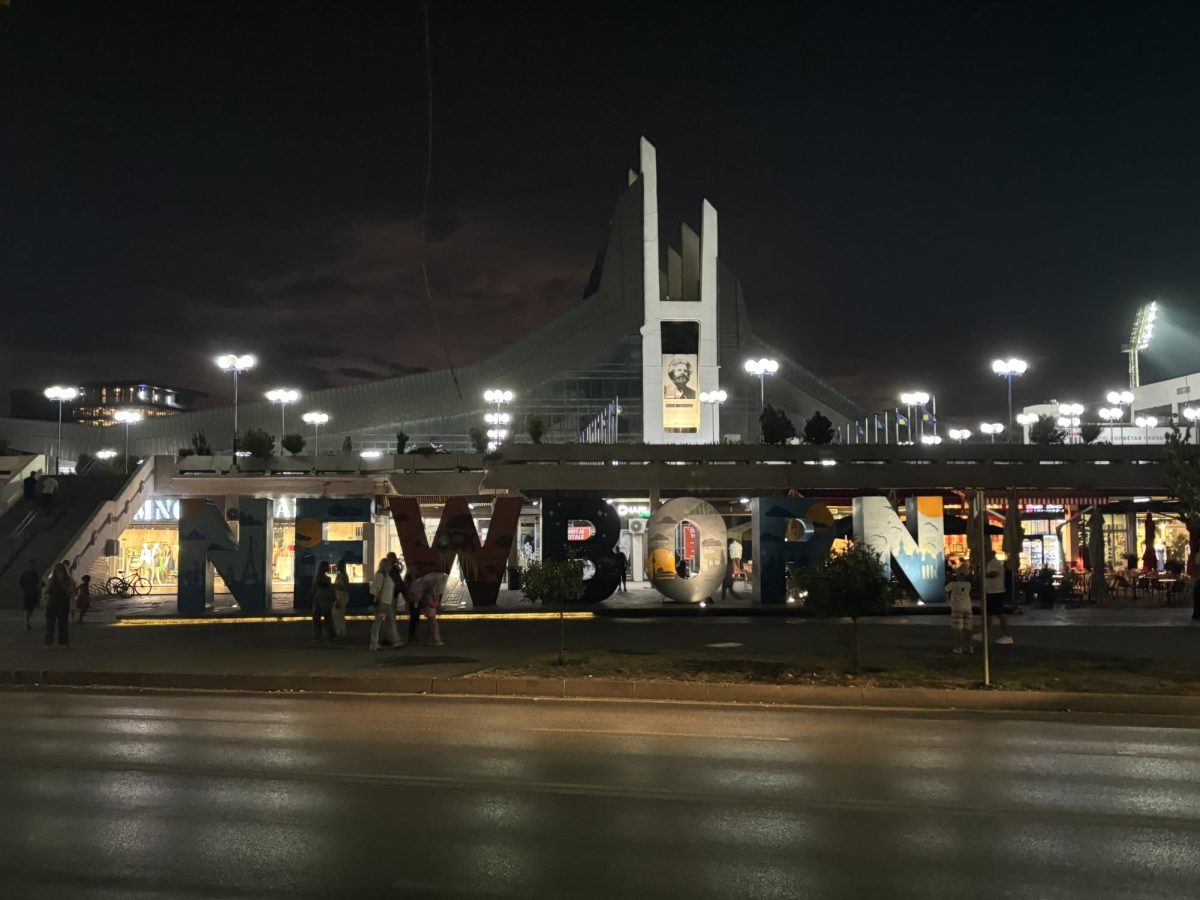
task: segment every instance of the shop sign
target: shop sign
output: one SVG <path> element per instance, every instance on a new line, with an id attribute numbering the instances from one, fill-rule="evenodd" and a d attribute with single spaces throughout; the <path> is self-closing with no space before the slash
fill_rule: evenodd
<path id="1" fill-rule="evenodd" d="M 572 522 L 568 525 L 567 532 L 567 540 L 570 542 L 581 542 L 590 540 L 594 533 L 594 526 L 589 522 Z"/>
<path id="2" fill-rule="evenodd" d="M 1051 503 L 1025 503 L 1023 509 L 1024 514 L 1051 513 L 1063 513 L 1065 509 L 1063 504 Z"/>
<path id="3" fill-rule="evenodd" d="M 628 517 L 649 518 L 651 514 L 651 510 L 648 504 L 618 504 L 616 508 L 618 515 L 624 518 Z"/>
<path id="4" fill-rule="evenodd" d="M 180 518 L 180 500 L 176 498 L 153 498 L 144 502 L 140 509 L 134 514 L 133 521 L 137 523 L 177 522 Z M 285 520 L 293 520 L 295 516 L 295 498 L 279 498 L 274 501 L 273 517 L 276 521 Z"/>

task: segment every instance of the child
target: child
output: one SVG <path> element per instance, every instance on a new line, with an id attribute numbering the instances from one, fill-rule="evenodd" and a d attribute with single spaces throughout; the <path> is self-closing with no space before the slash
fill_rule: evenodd
<path id="1" fill-rule="evenodd" d="M 76 590 L 76 604 L 78 623 L 83 624 L 85 615 L 90 607 L 90 575 L 83 575 Z"/>
<path id="2" fill-rule="evenodd" d="M 972 636 L 973 627 L 971 599 L 970 595 L 971 587 L 970 582 L 960 574 L 956 574 L 946 587 L 950 608 L 950 615 L 954 641 L 953 654 L 973 653 Z"/>

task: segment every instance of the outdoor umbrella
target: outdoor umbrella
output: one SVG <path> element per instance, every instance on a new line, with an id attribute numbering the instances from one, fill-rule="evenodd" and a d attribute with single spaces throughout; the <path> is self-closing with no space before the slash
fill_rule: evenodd
<path id="1" fill-rule="evenodd" d="M 1145 522 L 1145 550 L 1142 558 L 1143 568 L 1146 571 L 1153 571 L 1157 570 L 1157 556 L 1154 547 L 1154 542 L 1156 534 L 1156 528 L 1152 513 L 1147 512 Z"/>
<path id="2" fill-rule="evenodd" d="M 1105 557 L 1103 515 L 1098 508 L 1094 507 L 1088 522 L 1088 536 L 1089 554 L 1091 565 L 1091 597 L 1094 603 L 1107 599 L 1107 585 L 1104 578 L 1104 561 Z"/>

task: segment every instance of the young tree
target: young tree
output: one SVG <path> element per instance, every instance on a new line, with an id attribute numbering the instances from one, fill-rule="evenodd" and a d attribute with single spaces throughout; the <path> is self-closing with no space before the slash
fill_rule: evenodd
<path id="1" fill-rule="evenodd" d="M 784 412 L 767 403 L 760 415 L 760 427 L 764 444 L 784 444 L 796 436 L 795 426 Z"/>
<path id="2" fill-rule="evenodd" d="M 852 673 L 857 674 L 860 666 L 859 617 L 885 613 L 889 600 L 889 587 L 883 573 L 880 558 L 867 545 L 855 543 L 845 552 L 832 555 L 800 572 L 801 587 L 807 591 L 806 606 L 822 618 L 848 618 L 850 622 L 849 642 Z"/>
<path id="3" fill-rule="evenodd" d="M 803 434 L 803 440 L 804 444 L 821 445 L 832 444 L 835 434 L 831 420 L 824 416 L 820 411 L 816 411 L 813 416 L 806 421 Z"/>
<path id="4" fill-rule="evenodd" d="M 407 433 L 402 430 L 398 430 L 396 433 L 396 451 L 397 455 L 404 453 L 410 437 Z"/>
<path id="5" fill-rule="evenodd" d="M 488 453 L 488 438 L 485 429 L 481 426 L 472 426 L 469 431 L 469 439 L 475 451 L 481 455 Z"/>
<path id="6" fill-rule="evenodd" d="M 351 455 L 353 452 L 353 442 L 351 436 L 347 434 L 344 439 L 342 444 L 341 451 L 342 455 Z"/>
<path id="7" fill-rule="evenodd" d="M 1059 445 L 1065 442 L 1066 434 L 1063 428 L 1057 425 L 1056 421 L 1051 417 L 1046 415 L 1039 415 L 1037 421 L 1030 426 L 1030 442 L 1039 445 Z"/>
<path id="8" fill-rule="evenodd" d="M 300 453 L 306 445 L 306 440 L 301 434 L 295 433 L 284 435 L 281 441 L 281 447 L 294 456 Z"/>
<path id="9" fill-rule="evenodd" d="M 522 589 L 527 599 L 545 606 L 555 602 L 559 606 L 560 640 L 558 659 L 560 665 L 565 664 L 565 608 L 567 604 L 578 603 L 584 595 L 583 561 L 575 559 L 534 561 L 525 567 L 523 575 Z"/>
<path id="10" fill-rule="evenodd" d="M 248 452 L 253 459 L 268 460 L 274 455 L 275 449 L 274 437 L 264 430 L 255 428 L 244 432 L 238 443 L 240 449 Z"/>
<path id="11" fill-rule="evenodd" d="M 209 456 L 213 455 L 212 449 L 208 443 L 204 431 L 198 431 L 193 434 L 191 440 L 192 449 L 195 455 L 202 456 Z"/>
<path id="12" fill-rule="evenodd" d="M 1191 443 L 1187 434 L 1174 430 L 1166 435 L 1166 480 L 1168 493 L 1177 499 L 1179 515 L 1188 529 L 1189 541 L 1187 568 L 1188 574 L 1196 575 L 1196 555 L 1200 548 L 1200 449 Z"/>
<path id="13" fill-rule="evenodd" d="M 531 440 L 535 444 L 540 444 L 546 430 L 546 424 L 545 419 L 540 415 L 534 414 L 527 417 L 527 432 Z"/>
<path id="14" fill-rule="evenodd" d="M 1091 444 L 1099 438 L 1103 431 L 1102 426 L 1097 423 L 1083 423 L 1080 428 L 1080 437 L 1084 444 Z"/>

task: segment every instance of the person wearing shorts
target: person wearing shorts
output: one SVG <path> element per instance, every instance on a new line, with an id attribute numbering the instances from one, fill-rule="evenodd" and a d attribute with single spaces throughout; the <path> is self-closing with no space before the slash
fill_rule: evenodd
<path id="1" fill-rule="evenodd" d="M 999 618 L 1002 635 L 995 640 L 997 644 L 1014 644 L 1008 621 L 1004 613 L 1003 605 L 1006 594 L 1005 586 L 1004 565 L 998 558 L 993 550 L 989 550 L 984 570 L 984 577 L 986 596 L 985 614 L 989 617 L 989 626 L 993 618 Z"/>
<path id="2" fill-rule="evenodd" d="M 971 586 L 968 579 L 960 575 L 955 575 L 947 586 L 953 641 L 953 653 L 957 654 L 972 653 L 973 616 L 970 593 Z"/>

